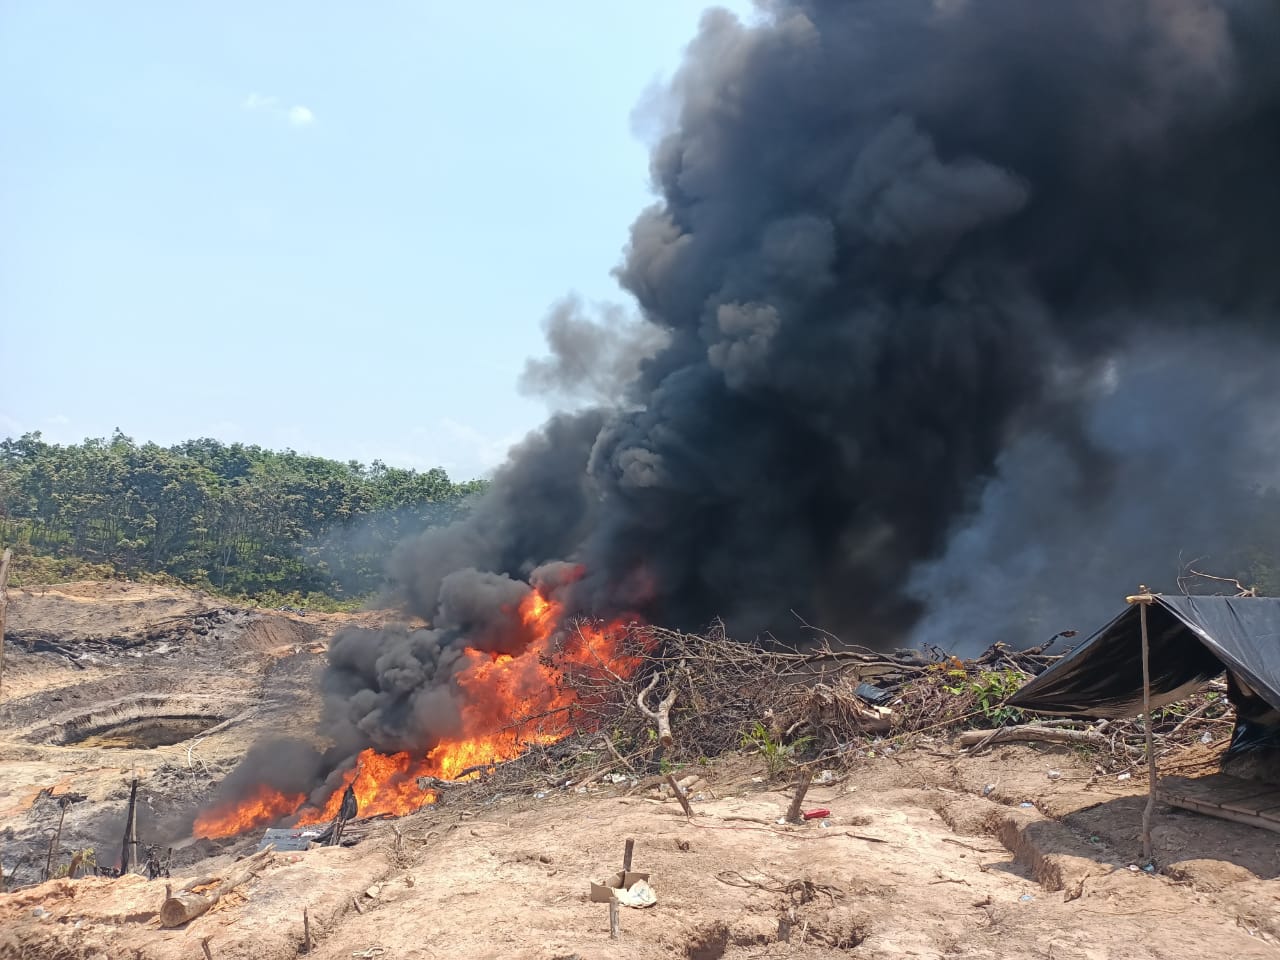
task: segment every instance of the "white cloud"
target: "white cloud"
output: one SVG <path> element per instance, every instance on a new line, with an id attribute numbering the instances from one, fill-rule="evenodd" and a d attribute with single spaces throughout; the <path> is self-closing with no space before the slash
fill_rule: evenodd
<path id="1" fill-rule="evenodd" d="M 252 111 L 257 110 L 275 110 L 278 106 L 278 97 L 263 95 L 255 92 L 249 94 L 242 103 L 244 109 Z"/>
<path id="2" fill-rule="evenodd" d="M 266 113 L 281 118 L 294 127 L 306 127 L 312 125 L 316 120 L 314 112 L 308 107 L 300 104 L 287 107 L 283 105 L 278 97 L 252 92 L 242 102 L 242 106 L 246 111 Z"/>

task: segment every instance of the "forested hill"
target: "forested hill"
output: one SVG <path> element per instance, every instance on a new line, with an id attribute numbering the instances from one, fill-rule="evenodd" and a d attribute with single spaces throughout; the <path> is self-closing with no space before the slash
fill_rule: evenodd
<path id="1" fill-rule="evenodd" d="M 377 590 L 386 555 L 399 540 L 431 525 L 446 523 L 467 509 L 467 499 L 483 487 L 483 481 L 453 482 L 442 468 L 419 471 L 327 459 L 204 438 L 169 447 L 138 443 L 117 431 L 114 436 L 73 445 L 46 444 L 38 432 L 0 442 L 0 545 L 15 547 L 19 581 L 84 576 L 165 574 L 191 584 L 270 601 L 313 594 L 312 601 L 353 599 Z"/>

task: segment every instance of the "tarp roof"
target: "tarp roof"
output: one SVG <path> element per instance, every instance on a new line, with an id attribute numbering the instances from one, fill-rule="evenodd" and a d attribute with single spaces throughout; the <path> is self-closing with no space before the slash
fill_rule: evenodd
<path id="1" fill-rule="evenodd" d="M 1171 596 L 1157 595 L 1148 608 L 1152 705 L 1156 707 L 1177 701 L 1227 669 L 1275 709 L 1280 710 L 1280 598 Z M 1009 705 L 1042 713 L 1112 717 L 1131 716 L 1142 711 L 1142 678 L 1140 612 L 1135 603 L 1044 673 L 1032 680 L 1007 701 Z"/>

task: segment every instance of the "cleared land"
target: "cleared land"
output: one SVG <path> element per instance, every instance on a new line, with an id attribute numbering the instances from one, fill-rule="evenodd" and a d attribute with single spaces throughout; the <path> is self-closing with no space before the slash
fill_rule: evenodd
<path id="1" fill-rule="evenodd" d="M 161 929 L 157 917 L 167 883 L 176 890 L 188 877 L 226 873 L 258 838 L 192 844 L 177 852 L 173 879 L 58 879 L 0 896 L 0 957 L 200 958 L 203 939 L 216 959 L 298 956 L 306 909 L 316 958 L 825 957 L 985 957 L 1086 958 L 1280 955 L 1280 835 L 1160 805 L 1156 820 L 1157 874 L 1134 871 L 1145 786 L 1140 769 L 1124 781 L 1067 747 L 1010 743 L 978 756 L 961 755 L 947 740 L 920 740 L 909 752 L 874 750 L 810 789 L 805 808 L 828 807 L 831 817 L 799 826 L 777 824 L 791 799 L 784 785 L 767 782 L 755 757 L 730 756 L 699 769 L 711 786 L 689 820 L 645 780 L 442 803 L 405 818 L 357 824 L 365 839 L 356 846 L 277 854 L 260 876 L 181 929 Z M 0 716 L 0 863 L 22 883 L 41 868 L 62 795 L 84 797 L 68 805 L 60 856 L 92 845 L 101 864 L 116 860 L 130 778 L 142 777 L 139 831 L 159 843 L 179 837 L 197 805 L 259 735 L 310 723 L 316 707 L 311 691 L 327 639 L 344 622 L 378 623 L 381 614 L 309 615 L 236 609 L 187 591 L 96 582 L 11 592 L 9 646 Z M 636 839 L 634 869 L 650 872 L 659 903 L 647 910 L 622 909 L 622 940 L 609 941 L 607 908 L 587 900 L 588 883 L 618 870 L 626 838 Z M 1211 771 L 1230 727 L 1217 738 L 1169 758 L 1164 772 L 1188 777 Z"/>

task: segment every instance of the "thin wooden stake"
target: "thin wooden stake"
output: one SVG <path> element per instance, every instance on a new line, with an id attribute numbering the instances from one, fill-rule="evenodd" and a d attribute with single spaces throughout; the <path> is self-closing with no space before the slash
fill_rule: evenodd
<path id="1" fill-rule="evenodd" d="M 619 902 L 615 899 L 611 899 L 609 903 L 609 914 L 610 936 L 610 940 L 619 940 L 621 936 Z"/>
<path id="2" fill-rule="evenodd" d="M 623 869 L 624 875 L 631 870 L 635 840 L 629 837 L 625 842 L 623 864 Z"/>
<path id="3" fill-rule="evenodd" d="M 312 943 L 309 922 L 309 916 L 307 908 L 304 908 L 303 916 L 304 922 L 304 952 L 309 954 L 312 950 Z"/>
<path id="4" fill-rule="evenodd" d="M 209 947 L 209 943 L 211 939 L 211 936 L 205 936 L 199 941 L 206 960 L 212 960 L 212 955 Z"/>
<path id="5" fill-rule="evenodd" d="M 666 780 L 683 810 L 684 814 L 691 819 L 693 812 L 686 796 L 680 787 L 672 774 L 667 774 Z"/>
<path id="6" fill-rule="evenodd" d="M 796 785 L 796 792 L 786 816 L 787 821 L 793 823 L 802 823 L 801 806 L 811 783 L 813 774 L 811 769 L 806 768 L 802 771 L 801 776 Z"/>

